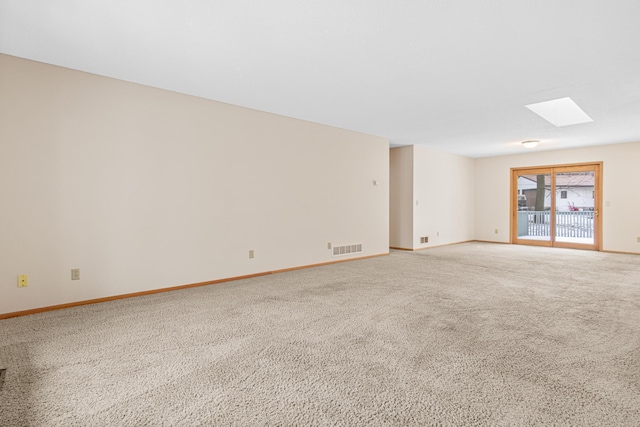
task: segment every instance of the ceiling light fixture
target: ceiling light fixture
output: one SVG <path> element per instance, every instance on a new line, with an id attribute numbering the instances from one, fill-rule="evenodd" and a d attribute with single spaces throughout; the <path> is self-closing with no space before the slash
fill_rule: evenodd
<path id="1" fill-rule="evenodd" d="M 539 140 L 526 140 L 528 141 L 523 141 L 522 144 L 525 148 L 533 148 L 537 146 L 539 142 Z"/>

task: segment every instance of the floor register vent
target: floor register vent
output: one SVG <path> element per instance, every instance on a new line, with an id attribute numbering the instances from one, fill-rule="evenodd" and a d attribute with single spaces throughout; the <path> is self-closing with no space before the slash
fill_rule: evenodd
<path id="1" fill-rule="evenodd" d="M 333 256 L 338 256 L 351 254 L 356 253 L 361 253 L 362 251 L 362 244 L 352 244 L 354 245 L 338 246 L 333 247 Z"/>

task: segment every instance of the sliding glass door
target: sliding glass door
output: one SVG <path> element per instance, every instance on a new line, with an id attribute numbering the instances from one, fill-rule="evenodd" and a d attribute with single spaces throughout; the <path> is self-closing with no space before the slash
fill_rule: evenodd
<path id="1" fill-rule="evenodd" d="M 512 243 L 534 245 L 564 247 L 599 250 L 601 242 L 600 235 L 600 201 L 601 163 L 517 169 L 512 169 L 512 213 L 511 236 Z"/>

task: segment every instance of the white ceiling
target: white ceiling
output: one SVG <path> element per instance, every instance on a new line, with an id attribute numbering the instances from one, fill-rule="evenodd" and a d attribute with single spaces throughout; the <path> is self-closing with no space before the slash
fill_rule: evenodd
<path id="1" fill-rule="evenodd" d="M 640 140 L 640 0 L 296 0 L 0 0 L 0 52 L 25 58 L 389 138 L 392 145 L 423 144 L 433 148 L 474 157 L 524 152 L 520 140 L 541 139 L 537 151 Z M 525 105 L 569 96 L 595 121 L 558 128 L 527 109 Z"/>

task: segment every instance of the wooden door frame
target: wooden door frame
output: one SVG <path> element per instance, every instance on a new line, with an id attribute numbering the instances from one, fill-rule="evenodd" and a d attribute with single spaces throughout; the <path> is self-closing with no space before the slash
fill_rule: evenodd
<path id="1" fill-rule="evenodd" d="M 553 214 L 550 215 L 551 227 L 555 231 L 555 213 L 553 209 L 555 206 L 555 173 L 562 173 L 586 167 L 593 168 L 595 172 L 594 180 L 594 244 L 588 246 L 581 244 L 562 242 L 532 240 L 527 242 L 528 245 L 547 246 L 582 249 L 602 250 L 602 217 L 603 213 L 602 206 L 603 161 L 598 162 L 592 162 L 525 167 L 511 168 L 510 173 L 510 241 L 513 245 L 518 243 L 517 232 L 517 220 L 518 208 L 517 193 L 518 189 L 517 180 L 517 176 L 527 172 L 534 174 L 551 174 L 551 180 L 550 186 L 552 201 L 551 206 Z"/>

